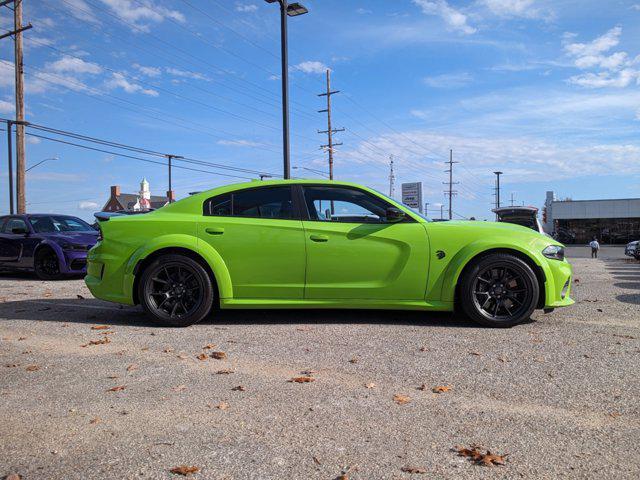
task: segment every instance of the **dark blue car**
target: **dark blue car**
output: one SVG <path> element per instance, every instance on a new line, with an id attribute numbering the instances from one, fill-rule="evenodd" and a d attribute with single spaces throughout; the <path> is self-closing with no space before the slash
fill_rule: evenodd
<path id="1" fill-rule="evenodd" d="M 52 214 L 26 214 L 0 217 L 0 268 L 5 269 L 34 271 L 38 277 L 44 280 L 51 280 L 73 275 L 85 275 L 87 252 L 97 243 L 98 233 L 91 225 L 76 217 Z"/>

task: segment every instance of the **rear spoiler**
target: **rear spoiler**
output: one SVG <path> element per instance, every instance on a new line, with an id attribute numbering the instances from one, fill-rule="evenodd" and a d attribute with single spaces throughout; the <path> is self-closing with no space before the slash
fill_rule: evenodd
<path id="1" fill-rule="evenodd" d="M 104 222 L 108 221 L 111 217 L 118 216 L 122 216 L 123 214 L 116 212 L 97 212 L 93 214 L 95 215 L 94 216 L 98 221 L 99 222 Z"/>

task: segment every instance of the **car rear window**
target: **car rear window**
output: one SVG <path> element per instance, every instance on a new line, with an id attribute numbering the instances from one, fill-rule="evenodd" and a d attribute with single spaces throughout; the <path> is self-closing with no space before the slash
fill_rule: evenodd
<path id="1" fill-rule="evenodd" d="M 243 190 L 220 195 L 209 199 L 204 203 L 203 214 L 207 216 L 238 217 L 281 219 L 294 219 L 291 187 L 286 187 L 266 187 Z"/>

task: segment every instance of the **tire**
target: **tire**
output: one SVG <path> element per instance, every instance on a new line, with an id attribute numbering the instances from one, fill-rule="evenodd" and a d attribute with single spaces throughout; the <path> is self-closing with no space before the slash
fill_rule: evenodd
<path id="1" fill-rule="evenodd" d="M 540 287 L 534 272 L 528 264 L 519 258 L 508 254 L 497 253 L 485 256 L 477 260 L 466 269 L 462 279 L 460 291 L 460 299 L 462 308 L 468 317 L 474 321 L 484 326 L 506 328 L 519 324 L 528 319 L 536 308 L 539 299 Z"/>
<path id="2" fill-rule="evenodd" d="M 37 277 L 42 280 L 57 280 L 63 277 L 60 272 L 59 260 L 57 255 L 54 250 L 47 246 L 37 249 L 34 259 L 34 270 Z"/>
<path id="3" fill-rule="evenodd" d="M 138 286 L 138 297 L 145 312 L 155 321 L 165 326 L 178 327 L 186 327 L 197 323 L 204 319 L 210 312 L 213 306 L 214 298 L 214 289 L 208 273 L 200 263 L 186 256 L 177 254 L 170 254 L 159 257 L 146 267 L 142 273 Z"/>

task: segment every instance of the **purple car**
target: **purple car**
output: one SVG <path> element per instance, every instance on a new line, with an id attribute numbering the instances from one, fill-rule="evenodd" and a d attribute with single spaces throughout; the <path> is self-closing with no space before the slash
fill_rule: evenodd
<path id="1" fill-rule="evenodd" d="M 0 268 L 5 269 L 34 271 L 40 279 L 51 280 L 73 275 L 85 275 L 87 252 L 97 243 L 98 231 L 84 221 L 76 217 L 52 214 L 26 214 L 0 217 Z"/>

